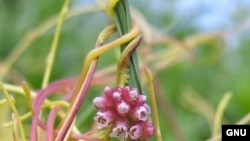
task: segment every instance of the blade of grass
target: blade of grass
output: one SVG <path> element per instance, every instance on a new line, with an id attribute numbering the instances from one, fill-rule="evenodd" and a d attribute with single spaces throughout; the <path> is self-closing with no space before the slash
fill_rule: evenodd
<path id="1" fill-rule="evenodd" d="M 129 32 L 131 28 L 132 22 L 129 9 L 128 1 L 126 0 L 119 0 L 119 1 L 115 7 L 114 9 L 115 17 L 116 22 L 120 36 L 121 36 Z M 130 57 L 130 62 L 128 67 L 129 71 L 129 76 L 130 76 L 128 84 L 129 85 L 133 87 L 137 87 L 139 92 L 142 93 L 142 91 L 140 83 L 139 67 L 138 63 L 137 54 L 135 50 Z M 121 46 L 121 53 L 124 49 L 124 48 L 129 44 L 127 43 L 122 45 Z"/>

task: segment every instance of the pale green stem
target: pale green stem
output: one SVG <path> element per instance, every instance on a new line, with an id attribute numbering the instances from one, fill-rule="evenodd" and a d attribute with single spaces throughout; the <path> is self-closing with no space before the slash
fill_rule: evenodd
<path id="1" fill-rule="evenodd" d="M 213 130 L 212 135 L 214 136 L 220 132 L 221 125 L 222 121 L 223 113 L 225 109 L 228 104 L 228 103 L 232 96 L 232 93 L 231 92 L 227 92 L 223 97 L 218 106 L 215 116 Z"/>
<path id="2" fill-rule="evenodd" d="M 68 108 L 69 107 L 69 103 L 64 101 L 58 100 L 60 101 L 55 101 L 47 102 L 42 105 L 42 108 L 49 107 L 53 108 L 54 106 L 67 107 Z"/>
<path id="3" fill-rule="evenodd" d="M 20 115 L 20 120 L 23 121 L 29 118 L 29 116 L 30 118 L 32 114 L 33 113 L 29 112 L 25 114 L 21 116 Z M 11 122 L 4 123 L 3 126 L 4 127 L 12 126 L 14 124 L 13 121 L 9 121 Z"/>
<path id="4" fill-rule="evenodd" d="M 249 123 L 250 119 L 250 113 L 249 113 L 245 116 L 241 119 L 241 120 L 236 123 L 237 124 L 244 124 Z"/>
<path id="5" fill-rule="evenodd" d="M 1 99 L 0 102 L 0 106 L 3 106 L 7 103 L 9 102 L 5 99 Z M 14 103 L 15 103 L 15 99 L 12 97 L 10 97 L 13 102 Z"/>
<path id="6" fill-rule="evenodd" d="M 145 72 L 148 82 L 148 87 L 151 100 L 152 108 L 153 116 L 153 120 L 156 131 L 156 140 L 158 141 L 162 141 L 162 139 L 159 120 L 158 113 L 158 111 L 157 106 L 155 93 L 153 83 L 153 78 L 152 74 L 149 69 L 148 70 L 146 67 Z"/>
<path id="7" fill-rule="evenodd" d="M 61 10 L 60 15 L 58 19 L 56 29 L 50 51 L 47 59 L 45 72 L 42 84 L 42 87 L 44 87 L 48 84 L 51 73 L 52 67 L 54 62 L 55 56 L 57 50 L 60 34 L 62 28 L 63 22 L 65 17 L 68 12 L 68 8 L 70 1 L 71 0 L 65 0 L 64 4 Z"/>
<path id="8" fill-rule="evenodd" d="M 3 84 L 0 80 L 0 88 L 1 88 L 6 99 L 7 100 L 12 111 L 14 112 L 16 120 L 17 120 L 17 124 L 19 129 L 22 141 L 26 141 L 25 136 L 24 128 L 23 127 L 22 122 L 19 115 L 17 110 L 12 100 L 11 99 L 11 98 L 7 91 L 3 85 Z"/>
<path id="9" fill-rule="evenodd" d="M 27 100 L 27 104 L 29 107 L 33 116 L 34 113 L 34 109 L 32 104 L 31 93 L 28 85 L 24 80 L 22 83 L 22 87 L 24 91 L 26 100 Z"/>
<path id="10" fill-rule="evenodd" d="M 16 94 L 19 94 L 24 95 L 22 87 L 10 84 L 3 83 L 5 84 L 3 84 L 4 86 L 7 90 Z M 36 95 L 34 91 L 31 91 L 31 96 L 34 97 Z"/>
<path id="11" fill-rule="evenodd" d="M 17 119 L 14 113 L 12 113 L 13 127 L 13 140 L 15 141 L 19 141 L 19 137 L 18 128 L 18 124 L 17 126 L 18 122 Z"/>

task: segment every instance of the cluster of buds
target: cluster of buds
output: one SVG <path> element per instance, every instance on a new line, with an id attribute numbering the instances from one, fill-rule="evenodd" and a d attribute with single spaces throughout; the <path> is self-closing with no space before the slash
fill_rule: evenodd
<path id="1" fill-rule="evenodd" d="M 93 102 L 98 111 L 94 119 L 97 123 L 97 129 L 105 129 L 109 127 L 112 127 L 111 133 L 108 135 L 111 137 L 118 137 L 122 141 L 127 139 L 132 140 L 136 140 L 147 141 L 153 135 L 154 129 L 151 122 L 149 118 L 150 111 L 150 107 L 146 103 L 146 96 L 142 94 L 139 94 L 137 88 L 131 88 L 127 86 L 121 88 L 114 88 L 106 87 L 104 91 L 104 96 L 96 97 Z"/>

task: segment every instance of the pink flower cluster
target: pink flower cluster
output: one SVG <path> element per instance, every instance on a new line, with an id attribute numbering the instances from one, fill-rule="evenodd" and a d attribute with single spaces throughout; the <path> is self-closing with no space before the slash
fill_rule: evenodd
<path id="1" fill-rule="evenodd" d="M 138 90 L 135 88 L 131 88 L 126 86 L 123 88 L 114 88 L 106 87 L 104 91 L 104 96 L 96 97 L 93 102 L 98 111 L 94 119 L 97 123 L 97 129 L 107 129 L 110 125 L 113 127 L 112 132 L 108 135 L 111 137 L 118 137 L 122 141 L 126 139 L 146 141 L 153 135 L 154 129 L 150 120 L 149 121 L 150 107 L 145 103 L 146 99 L 146 96 L 138 93 Z"/>

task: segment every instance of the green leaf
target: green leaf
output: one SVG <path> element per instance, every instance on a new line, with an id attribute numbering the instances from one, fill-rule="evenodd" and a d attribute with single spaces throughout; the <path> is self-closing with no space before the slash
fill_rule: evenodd
<path id="1" fill-rule="evenodd" d="M 119 31 L 120 35 L 121 36 L 129 32 L 131 28 L 132 22 L 129 9 L 129 5 L 127 0 L 119 0 L 119 1 L 114 9 L 116 23 Z M 132 53 L 132 54 L 130 58 L 129 67 L 128 65 L 129 71 L 129 81 L 128 85 L 134 87 L 138 88 L 138 90 L 141 94 L 142 92 L 142 91 L 140 83 L 139 67 L 138 62 L 136 50 Z M 121 53 L 127 45 L 129 43 L 127 43 L 121 46 Z"/>

